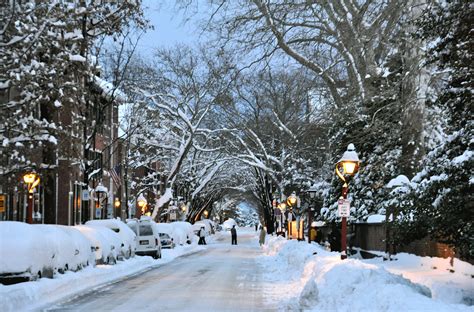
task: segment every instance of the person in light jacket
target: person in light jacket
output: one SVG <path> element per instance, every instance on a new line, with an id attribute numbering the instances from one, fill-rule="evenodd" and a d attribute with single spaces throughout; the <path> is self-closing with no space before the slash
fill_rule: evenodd
<path id="1" fill-rule="evenodd" d="M 265 244 L 265 240 L 266 232 L 265 227 L 260 226 L 262 227 L 260 227 L 259 242 L 260 246 L 264 245 Z"/>
<path id="2" fill-rule="evenodd" d="M 201 227 L 200 231 L 199 232 L 199 243 L 197 244 L 202 245 L 207 245 L 206 241 L 205 240 L 206 233 L 205 228 L 206 227 Z"/>

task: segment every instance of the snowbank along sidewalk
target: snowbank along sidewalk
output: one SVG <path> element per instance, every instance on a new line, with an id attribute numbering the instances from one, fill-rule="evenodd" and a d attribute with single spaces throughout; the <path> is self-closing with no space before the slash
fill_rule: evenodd
<path id="1" fill-rule="evenodd" d="M 280 310 L 331 311 L 474 311 L 473 301 L 474 295 L 473 280 L 470 275 L 474 274 L 472 265 L 459 261 L 455 261 L 456 272 L 452 273 L 440 267 L 440 263 L 449 264 L 449 259 L 422 257 L 404 254 L 398 255 L 398 261 L 384 261 L 380 259 L 363 260 L 355 259 L 340 260 L 340 253 L 328 252 L 319 245 L 276 237 L 267 236 L 268 240 L 263 248 L 264 254 L 258 260 L 263 269 L 264 274 L 266 299 L 277 302 Z"/>

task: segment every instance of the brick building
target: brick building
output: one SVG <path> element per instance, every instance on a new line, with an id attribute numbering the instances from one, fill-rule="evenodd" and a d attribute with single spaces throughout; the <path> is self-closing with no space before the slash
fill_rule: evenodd
<path id="1" fill-rule="evenodd" d="M 33 222 L 38 223 L 48 223 L 69 225 L 78 224 L 93 219 L 122 216 L 120 210 L 114 204 L 120 204 L 121 192 L 121 182 L 117 147 L 118 127 L 118 106 L 122 95 L 110 84 L 96 76 L 90 87 L 91 100 L 87 112 L 81 111 L 73 103 L 65 104 L 52 114 L 42 108 L 38 108 L 38 118 L 49 118 L 61 127 L 62 131 L 58 132 L 56 144 L 44 144 L 25 150 L 25 157 L 34 159 L 35 167 L 30 169 L 20 168 L 16 171 L 0 177 L 0 220 L 12 220 L 26 222 L 28 211 L 28 196 L 27 187 L 23 180 L 23 175 L 32 169 L 39 176 L 40 182 L 33 194 L 32 204 Z M 14 90 L 8 90 L 0 94 L 0 101 L 6 102 L 18 95 Z"/>

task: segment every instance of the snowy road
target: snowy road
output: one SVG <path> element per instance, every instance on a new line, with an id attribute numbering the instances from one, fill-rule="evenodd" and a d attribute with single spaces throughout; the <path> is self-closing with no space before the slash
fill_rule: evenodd
<path id="1" fill-rule="evenodd" d="M 203 251 L 179 258 L 172 262 L 141 274 L 106 286 L 102 289 L 87 293 L 66 302 L 60 303 L 48 310 L 93 311 L 132 311 L 167 310 L 192 311 L 230 311 L 243 310 L 247 311 L 276 310 L 262 299 L 262 284 L 260 280 L 260 270 L 254 258 L 261 253 L 256 240 L 255 232 L 242 230 L 239 234 L 239 245 L 233 247 L 230 243 L 230 237 L 228 233 L 217 237 L 216 241 L 208 245 L 208 249 Z"/>

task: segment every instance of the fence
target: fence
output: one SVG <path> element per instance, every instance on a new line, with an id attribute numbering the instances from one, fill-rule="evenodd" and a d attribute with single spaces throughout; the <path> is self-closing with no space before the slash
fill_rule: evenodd
<path id="1" fill-rule="evenodd" d="M 349 225 L 348 232 L 348 247 L 357 247 L 365 251 L 387 251 L 386 241 L 387 233 L 386 223 L 359 223 Z M 455 254 L 452 248 L 445 244 L 434 241 L 428 238 L 424 238 L 413 242 L 405 246 L 401 246 L 397 248 L 396 252 L 405 252 L 414 254 L 420 256 L 425 256 L 447 258 L 451 257 Z M 329 237 L 332 229 L 328 226 L 325 226 L 318 229 L 324 239 Z M 467 261 L 474 264 L 474 259 L 468 259 Z"/>

